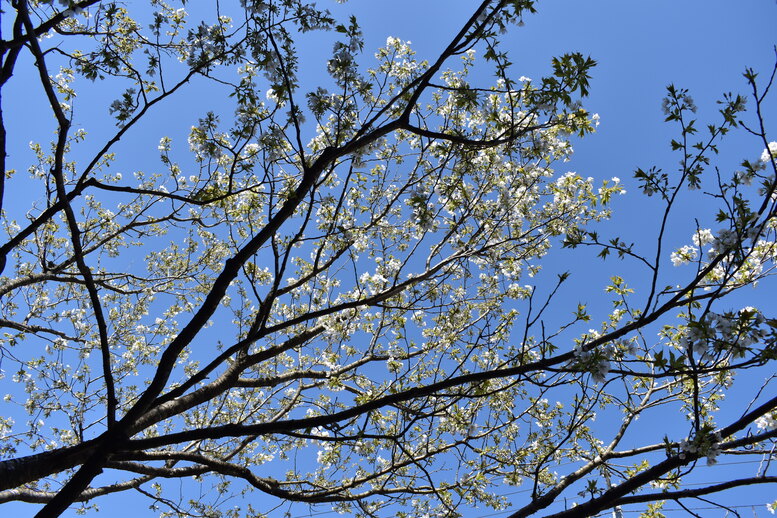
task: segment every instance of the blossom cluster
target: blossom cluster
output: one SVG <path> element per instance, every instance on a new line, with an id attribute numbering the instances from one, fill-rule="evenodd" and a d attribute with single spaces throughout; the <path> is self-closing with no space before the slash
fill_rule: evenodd
<path id="1" fill-rule="evenodd" d="M 187 58 L 187 64 L 193 68 L 199 67 L 209 62 L 217 62 L 217 56 L 223 55 L 226 49 L 222 24 L 207 25 L 202 21 L 195 31 L 189 31 L 189 38 L 190 46 Z M 228 22 L 228 20 L 222 18 L 220 22 Z"/>
<path id="2" fill-rule="evenodd" d="M 777 429 L 777 412 L 771 412 L 757 419 L 756 422 L 757 427 L 762 430 L 769 431 Z"/>
<path id="3" fill-rule="evenodd" d="M 680 449 L 679 457 L 684 460 L 688 454 L 695 455 L 706 455 L 708 465 L 713 465 L 717 462 L 717 458 L 721 452 L 720 445 L 722 438 L 719 431 L 709 435 L 700 434 L 692 440 L 688 438 L 682 440 L 679 445 Z"/>
<path id="4" fill-rule="evenodd" d="M 761 157 L 760 157 L 762 162 L 768 162 L 772 159 L 777 158 L 777 141 L 773 141 L 768 144 L 768 148 L 763 150 Z"/>
<path id="5" fill-rule="evenodd" d="M 322 440 L 324 441 L 318 441 L 321 449 L 317 451 L 317 455 L 316 462 L 324 469 L 329 469 L 335 460 L 334 456 L 335 452 L 333 447 L 334 443 L 330 441 Z M 328 430 L 318 426 L 315 431 L 315 435 L 322 437 L 328 437 L 331 435 Z"/>
<path id="6" fill-rule="evenodd" d="M 721 314 L 709 312 L 701 319 L 689 322 L 683 341 L 684 348 L 693 352 L 699 359 L 708 359 L 713 352 L 729 351 L 735 353 L 739 353 L 763 339 L 767 335 L 761 326 L 765 321 L 765 317 L 755 308 L 747 306 L 736 312 L 728 312 Z"/>
<path id="7" fill-rule="evenodd" d="M 434 217 L 436 209 L 435 204 L 429 201 L 431 195 L 419 189 L 412 192 L 407 202 L 412 209 L 412 213 L 411 220 L 423 231 L 431 230 L 434 225 Z"/>
<path id="8" fill-rule="evenodd" d="M 62 12 L 66 16 L 76 15 L 83 12 L 83 8 L 76 4 L 75 0 L 57 0 L 61 7 L 67 8 Z M 41 0 L 40 3 L 48 4 L 52 4 L 54 0 Z"/>
<path id="9" fill-rule="evenodd" d="M 594 382 L 599 383 L 604 381 L 611 368 L 610 359 L 616 352 L 615 346 L 612 342 L 593 349 L 585 349 L 589 340 L 582 340 L 575 345 L 574 352 L 575 363 L 577 368 L 590 373 Z M 591 328 L 586 336 L 590 339 L 594 339 L 598 337 L 599 333 Z"/>
<path id="10" fill-rule="evenodd" d="M 735 230 L 727 228 L 722 228 L 714 236 L 711 229 L 701 229 L 696 231 L 692 237 L 694 245 L 687 245 L 683 246 L 671 254 L 670 258 L 673 266 L 680 266 L 696 260 L 699 256 L 699 248 L 711 243 L 711 245 L 707 252 L 708 256 L 711 257 L 728 252 L 740 242 L 740 237 Z M 756 234 L 752 233 L 747 235 L 748 238 L 754 238 Z"/>

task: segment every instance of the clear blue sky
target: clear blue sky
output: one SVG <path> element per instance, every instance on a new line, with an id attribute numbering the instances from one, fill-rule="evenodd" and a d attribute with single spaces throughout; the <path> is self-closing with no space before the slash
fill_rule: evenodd
<path id="1" fill-rule="evenodd" d="M 673 168 L 678 158 L 670 153 L 668 142 L 676 134 L 664 121 L 660 107 L 667 83 L 690 89 L 699 109 L 699 118 L 714 117 L 717 100 L 724 91 L 748 93 L 741 73 L 747 66 L 768 75 L 774 63 L 777 40 L 777 4 L 770 0 L 657 0 L 652 2 L 623 0 L 547 0 L 538 2 L 538 14 L 525 18 L 525 27 L 513 29 L 504 39 L 513 59 L 515 76 L 539 77 L 548 71 L 551 56 L 577 50 L 597 60 L 586 108 L 602 116 L 598 132 L 576 144 L 574 159 L 563 167 L 594 178 L 621 177 L 629 194 L 615 205 L 614 232 L 631 232 L 635 227 L 650 233 L 652 222 L 643 216 L 652 206 L 641 198 L 630 178 L 635 167 Z M 364 66 L 372 65 L 367 57 L 390 36 L 412 41 L 419 59 L 433 59 L 466 19 L 476 2 L 465 0 L 395 0 L 391 2 L 353 0 L 343 5 L 321 0 L 318 5 L 330 5 L 335 14 L 356 14 L 366 35 Z M 37 84 L 29 69 L 19 68 L 2 96 L 13 145 L 9 166 L 24 170 L 31 161 L 26 145 L 31 139 L 46 140 L 52 128 L 38 123 L 50 119 L 40 91 L 30 92 L 30 84 Z M 167 122 L 178 119 L 184 131 L 209 109 L 218 111 L 220 103 L 195 86 L 174 106 L 158 111 L 148 126 L 131 133 L 118 150 L 120 167 L 135 168 L 126 157 L 147 153 L 149 170 L 156 164 L 156 146 Z M 152 516 L 144 501 L 131 492 L 123 496 L 98 498 L 102 516 Z M 724 147 L 720 164 L 722 170 L 730 170 L 744 158 L 756 158 L 763 149 L 735 134 Z M 608 264 L 572 281 L 582 300 L 589 291 L 599 293 L 617 263 Z M 308 78 L 324 73 L 328 47 L 298 47 Z M 79 107 L 90 118 L 107 116 L 106 106 L 116 93 L 93 91 L 94 98 L 82 97 Z M 746 504 L 759 504 L 757 516 L 767 516 L 763 505 L 771 495 L 761 495 L 748 492 Z M 761 293 L 752 295 L 767 313 L 776 313 L 777 306 Z M 95 136 L 113 124 L 106 119 L 103 123 L 89 121 L 84 124 Z M 773 99 L 770 105 L 772 140 L 777 140 L 777 103 Z M 4 516 L 26 516 L 30 507 L 3 506 Z M 686 228 L 671 237 L 681 244 L 688 241 Z M 688 206 L 688 214 L 704 213 L 704 207 Z M 182 106 L 196 106 L 196 111 L 180 111 Z M 15 194 L 10 193 L 6 203 L 12 204 Z M 29 205 L 16 205 L 17 210 L 27 210 Z M 7 21 L 3 21 L 4 34 L 8 34 Z M 716 477 L 726 477 L 724 469 Z"/>

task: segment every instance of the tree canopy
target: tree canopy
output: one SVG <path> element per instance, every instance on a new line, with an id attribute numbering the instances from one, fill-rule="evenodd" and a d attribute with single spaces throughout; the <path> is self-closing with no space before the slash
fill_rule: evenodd
<path id="1" fill-rule="evenodd" d="M 697 122 L 692 94 L 678 86 L 668 86 L 664 109 L 678 163 L 635 170 L 632 196 L 650 197 L 659 232 L 613 235 L 607 226 L 613 200 L 626 194 L 621 181 L 563 171 L 575 140 L 595 131 L 599 118 L 583 108 L 595 60 L 576 51 L 553 58 L 545 78 L 519 77 L 503 42 L 536 9 L 534 0 L 482 0 L 462 26 L 453 28 L 439 55 L 418 57 L 409 42 L 390 36 L 379 50 L 366 48 L 358 18 L 337 19 L 330 11 L 305 0 L 246 0 L 209 3 L 10 0 L 4 2 L 1 85 L 24 75 L 46 94 L 51 141 L 30 142 L 35 163 L 19 163 L 6 140 L 18 128 L 2 119 L 1 133 L 0 341 L 0 503 L 27 502 L 42 516 L 57 516 L 72 506 L 87 511 L 111 493 L 130 492 L 135 503 L 172 516 L 264 516 L 277 507 L 331 509 L 354 516 L 454 517 L 489 508 L 513 516 L 592 516 L 605 511 L 637 510 L 647 517 L 661 516 L 662 502 L 712 501 L 745 486 L 775 487 L 770 468 L 777 435 L 777 403 L 772 375 L 777 354 L 777 317 L 771 308 L 740 304 L 742 288 L 768 288 L 777 255 L 777 143 L 769 140 L 763 107 L 777 69 L 744 73 L 749 95 L 724 94 L 716 120 Z M 582 296 L 564 291 L 574 267 L 602 263 L 615 272 L 602 292 Z M 736 171 L 717 168 L 714 159 L 731 131 L 744 132 L 762 154 L 747 154 Z M 719 482 L 697 484 L 697 471 L 726 457 L 762 461 Z M 159 134 L 158 148 L 118 152 L 120 143 L 138 132 Z M 332 48 L 318 75 L 300 65 L 307 49 Z M 230 111 L 201 111 L 187 95 L 229 99 Z M 563 247 L 581 262 L 550 273 L 542 268 Z M 668 236 L 679 218 L 695 229 L 678 248 Z M 735 413 L 720 410 L 726 393 L 743 402 Z M 694 215 L 680 209 L 690 202 L 708 208 Z"/>

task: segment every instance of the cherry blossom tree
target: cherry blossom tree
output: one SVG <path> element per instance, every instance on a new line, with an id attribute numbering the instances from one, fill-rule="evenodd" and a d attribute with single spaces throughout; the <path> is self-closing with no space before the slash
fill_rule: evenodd
<path id="1" fill-rule="evenodd" d="M 0 415 L 0 502 L 30 502 L 42 517 L 99 506 L 101 495 L 130 491 L 152 508 L 173 516 L 260 516 L 278 503 L 322 507 L 357 516 L 458 516 L 475 507 L 509 510 L 509 516 L 585 516 L 626 508 L 661 517 L 661 501 L 713 500 L 742 486 L 777 482 L 769 470 L 777 435 L 777 403 L 771 378 L 753 383 L 777 357 L 777 322 L 767 309 L 738 304 L 740 289 L 768 282 L 777 253 L 775 207 L 777 144 L 768 140 L 762 108 L 774 77 L 745 73 L 751 96 L 728 95 L 721 102 L 718 122 L 698 123 L 690 93 L 670 86 L 663 107 L 679 135 L 671 143 L 681 162 L 676 171 L 636 170 L 636 183 L 657 209 L 659 235 L 606 236 L 598 224 L 611 217 L 610 202 L 625 192 L 618 178 L 597 181 L 562 169 L 571 152 L 570 140 L 594 131 L 598 119 L 582 107 L 594 61 L 576 52 L 553 58 L 547 78 L 517 78 L 500 40 L 534 10 L 533 0 L 483 0 L 437 55 L 422 61 L 407 42 L 389 36 L 381 49 L 366 49 L 357 19 L 343 20 L 305 0 L 246 0 L 200 5 L 156 0 L 124 4 L 94 0 L 10 0 L 2 4 L 11 32 L 3 35 L 1 84 L 33 76 L 48 103 L 53 140 L 30 143 L 35 162 L 18 164 L 5 142 L 16 129 L 13 120 L 2 123 L 2 222 L 0 310 L 3 411 Z M 595 323 L 589 307 L 564 293 L 570 274 L 546 275 L 542 262 L 562 247 L 590 262 L 592 249 L 616 268 L 629 263 L 638 276 L 613 276 L 599 302 L 608 318 Z M 760 468 L 714 484 L 686 484 L 702 466 L 726 456 L 762 458 Z M 762 156 L 746 156 L 739 171 L 716 170 L 711 162 L 730 130 L 747 131 Z M 714 204 L 717 217 L 698 219 L 682 247 L 669 250 L 669 228 L 690 198 Z M 301 66 L 307 44 L 333 46 L 324 72 L 313 86 Z M 121 143 L 151 128 L 161 133 L 158 148 L 129 151 Z M 721 397 L 743 385 L 747 401 L 736 415 L 719 413 Z M 192 95 L 216 95 L 231 107 L 216 114 L 191 105 Z M 162 120 L 156 113 L 181 97 L 190 111 Z M 111 130 L 86 133 L 93 118 L 109 117 Z M 81 92 L 114 93 L 104 106 Z M 657 432 L 648 422 L 658 416 L 667 423 Z"/>

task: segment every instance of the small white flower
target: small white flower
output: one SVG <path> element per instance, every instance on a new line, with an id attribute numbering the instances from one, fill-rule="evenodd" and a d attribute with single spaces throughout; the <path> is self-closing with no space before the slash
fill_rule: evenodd
<path id="1" fill-rule="evenodd" d="M 777 420 L 774 415 L 770 414 L 766 415 L 758 418 L 755 422 L 758 428 L 762 430 L 769 431 L 773 430 L 773 429 L 777 428 Z"/>
<path id="2" fill-rule="evenodd" d="M 610 363 L 607 359 L 601 359 L 596 366 L 592 373 L 591 373 L 593 381 L 596 383 L 601 383 L 606 380 L 606 376 L 611 368 Z"/>
<path id="3" fill-rule="evenodd" d="M 680 266 L 696 259 L 697 255 L 698 249 L 692 246 L 684 246 L 671 254 L 670 258 L 674 266 Z"/>
<path id="4" fill-rule="evenodd" d="M 700 229 L 694 234 L 692 238 L 693 242 L 696 246 L 703 246 L 710 243 L 714 241 L 714 237 L 710 229 Z"/>
<path id="5" fill-rule="evenodd" d="M 742 184 L 747 186 L 751 185 L 753 178 L 754 178 L 752 174 L 750 174 L 741 171 L 736 173 L 736 179 Z"/>
<path id="6" fill-rule="evenodd" d="M 769 162 L 773 158 L 777 158 L 777 141 L 773 141 L 768 144 L 768 148 L 764 150 L 760 158 L 762 162 Z"/>
<path id="7" fill-rule="evenodd" d="M 707 465 L 713 465 L 717 463 L 717 458 L 721 452 L 720 448 L 717 442 L 710 446 L 707 452 Z"/>
<path id="8" fill-rule="evenodd" d="M 728 251 L 736 245 L 737 241 L 737 236 L 736 232 L 730 229 L 721 229 L 718 233 L 712 244 L 712 254 L 718 254 L 723 253 Z"/>

